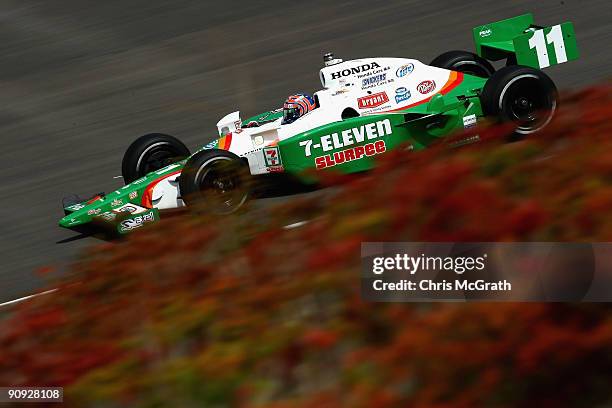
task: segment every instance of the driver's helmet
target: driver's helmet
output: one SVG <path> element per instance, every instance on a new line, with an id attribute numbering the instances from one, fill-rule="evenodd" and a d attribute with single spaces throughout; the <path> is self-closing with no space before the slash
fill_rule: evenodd
<path id="1" fill-rule="evenodd" d="M 291 123 L 316 108 L 315 101 L 310 95 L 306 94 L 297 94 L 288 97 L 283 106 L 283 123 L 286 124 Z"/>

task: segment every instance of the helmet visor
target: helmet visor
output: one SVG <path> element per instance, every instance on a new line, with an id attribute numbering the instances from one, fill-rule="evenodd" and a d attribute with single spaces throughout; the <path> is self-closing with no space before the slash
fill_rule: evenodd
<path id="1" fill-rule="evenodd" d="M 290 107 L 292 108 L 284 108 L 283 111 L 283 118 L 285 123 L 290 123 L 294 121 L 299 118 L 299 109 L 295 107 Z"/>

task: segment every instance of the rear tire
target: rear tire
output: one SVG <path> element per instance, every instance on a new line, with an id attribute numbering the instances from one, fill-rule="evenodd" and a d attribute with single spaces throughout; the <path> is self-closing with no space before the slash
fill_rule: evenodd
<path id="1" fill-rule="evenodd" d="M 484 78 L 489 78 L 495 72 L 495 68 L 485 59 L 473 53 L 465 51 L 456 50 L 446 52 L 435 58 L 429 65 L 432 66 L 460 72 L 467 74 Z"/>
<path id="2" fill-rule="evenodd" d="M 485 115 L 495 115 L 503 122 L 514 122 L 516 126 L 515 133 L 520 136 L 524 136 L 537 132 L 543 128 L 552 120 L 558 104 L 558 93 L 553 81 L 543 72 L 533 68 L 522 66 L 508 66 L 499 70 L 486 82 L 480 98 Z"/>
<path id="3" fill-rule="evenodd" d="M 250 194 L 249 175 L 248 165 L 236 155 L 228 151 L 217 149 L 207 149 L 194 154 L 186 163 L 179 179 L 179 186 L 182 198 L 187 206 L 208 213 L 219 215 L 226 215 L 237 211 L 245 204 Z"/>
<path id="4" fill-rule="evenodd" d="M 122 162 L 122 176 L 126 185 L 144 176 L 149 173 L 160 169 L 178 161 L 182 160 L 190 155 L 190 151 L 181 141 L 174 137 L 169 135 L 158 133 L 153 133 L 142 136 L 137 139 L 129 146 L 124 155 Z"/>

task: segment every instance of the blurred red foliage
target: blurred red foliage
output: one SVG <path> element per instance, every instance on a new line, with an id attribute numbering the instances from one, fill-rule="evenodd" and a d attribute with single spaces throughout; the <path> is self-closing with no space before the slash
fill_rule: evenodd
<path id="1" fill-rule="evenodd" d="M 420 153 L 386 155 L 378 169 L 364 177 L 346 179 L 328 198 L 304 197 L 267 211 L 275 217 L 264 217 L 256 211 L 216 220 L 188 216 L 161 222 L 159 226 L 133 235 L 122 244 L 92 248 L 60 283 L 59 291 L 24 304 L 0 322 L 0 383 L 7 385 L 65 385 L 65 400 L 71 405 L 148 406 L 236 405 L 289 406 L 526 406 L 589 405 L 611 403 L 612 359 L 612 317 L 607 306 L 592 304 L 369 304 L 361 301 L 358 281 L 361 241 L 612 241 L 612 100 L 609 86 L 569 96 L 555 121 L 541 135 L 516 143 L 504 143 L 501 128 L 477 129 L 483 143 L 454 149 L 442 144 Z M 296 229 L 282 229 L 283 224 L 308 217 L 310 222 Z"/>

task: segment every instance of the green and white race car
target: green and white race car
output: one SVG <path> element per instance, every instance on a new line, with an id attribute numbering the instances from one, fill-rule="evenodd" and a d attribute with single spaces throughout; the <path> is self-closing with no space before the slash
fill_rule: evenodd
<path id="1" fill-rule="evenodd" d="M 322 89 L 314 94 L 315 108 L 290 124 L 283 120 L 283 109 L 276 109 L 242 121 L 239 111 L 226 115 L 217 124 L 219 137 L 192 154 L 184 144 L 172 136 L 161 134 L 145 134 L 130 145 L 123 158 L 122 171 L 125 186 L 107 195 L 101 193 L 87 200 L 78 198 L 64 201 L 65 216 L 58 223 L 63 227 L 78 230 L 90 224 L 109 226 L 117 233 L 124 234 L 159 219 L 159 210 L 187 207 L 197 207 L 216 214 L 230 213 L 241 207 L 253 192 L 253 180 L 270 173 L 283 173 L 308 182 L 315 171 L 361 172 L 372 168 L 378 155 L 400 147 L 418 151 L 458 130 L 474 126 L 485 117 L 514 123 L 516 135 L 528 135 L 542 129 L 553 117 L 558 102 L 555 84 L 541 69 L 579 58 L 572 22 L 548 27 L 535 26 L 531 13 L 517 17 L 473 28 L 476 53 L 457 51 L 444 52 L 427 65 L 415 59 L 397 58 L 365 58 L 345 62 L 327 53 L 324 58 L 325 65 L 319 72 Z M 489 61 L 506 60 L 506 66 L 496 71 Z"/>

